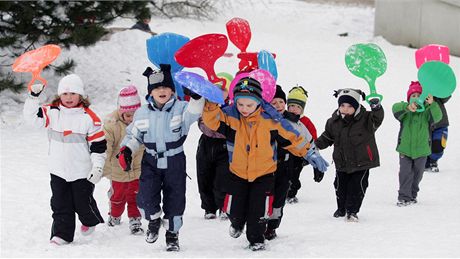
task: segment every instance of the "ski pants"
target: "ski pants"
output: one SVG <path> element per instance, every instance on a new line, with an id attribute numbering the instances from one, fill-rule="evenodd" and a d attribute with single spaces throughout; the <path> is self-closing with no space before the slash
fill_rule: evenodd
<path id="1" fill-rule="evenodd" d="M 185 209 L 186 179 L 186 158 L 183 152 L 173 156 L 167 157 L 168 168 L 164 169 L 157 168 L 157 159 L 144 151 L 141 167 L 141 173 L 139 181 L 139 191 L 137 195 L 137 203 L 143 217 L 147 220 L 154 220 L 160 218 L 163 209 L 164 215 L 164 224 L 169 232 L 177 233 L 182 225 L 182 217 Z M 163 206 L 161 207 L 161 201 L 163 201 Z"/>
<path id="2" fill-rule="evenodd" d="M 398 200 L 402 200 L 409 201 L 416 198 L 419 191 L 419 184 L 422 180 L 427 157 L 422 157 L 414 159 L 400 154 L 400 160 L 399 183 Z"/>
<path id="3" fill-rule="evenodd" d="M 196 156 L 197 166 L 197 180 L 201 201 L 201 208 L 208 212 L 215 212 L 222 207 L 225 195 L 225 191 L 224 187 L 226 182 L 226 179 L 230 173 L 229 169 L 228 154 L 226 146 L 226 139 L 212 138 L 202 134 L 200 139 Z"/>
<path id="4" fill-rule="evenodd" d="M 127 204 L 128 218 L 136 217 L 140 217 L 140 213 L 137 207 L 136 196 L 138 192 L 139 186 L 139 180 L 138 179 L 128 182 L 123 182 L 111 181 L 111 187 L 108 194 L 110 201 L 110 210 L 109 215 L 116 217 L 120 217 L 123 213 Z"/>
<path id="5" fill-rule="evenodd" d="M 342 211 L 346 211 L 348 213 L 358 213 L 362 204 L 368 184 L 369 173 L 369 169 L 349 173 L 336 171 L 336 176 L 334 182 L 338 209 Z"/>
<path id="6" fill-rule="evenodd" d="M 275 179 L 274 188 L 274 197 L 272 207 L 273 205 L 273 212 L 268 221 L 267 228 L 272 229 L 277 229 L 281 222 L 283 216 L 283 212 L 290 183 L 289 182 L 289 178 L 288 163 L 283 161 L 284 162 L 279 162 L 277 166 L 277 170 L 274 175 Z"/>
<path id="7" fill-rule="evenodd" d="M 243 230 L 245 223 L 247 228 L 246 231 L 247 240 L 251 243 L 263 243 L 268 219 L 272 212 L 272 206 L 273 198 L 272 194 L 274 185 L 274 175 L 273 173 L 256 178 L 252 183 L 233 174 L 229 176 L 228 192 L 225 198 L 223 209 L 229 216 L 232 226 L 236 229 Z"/>
<path id="8" fill-rule="evenodd" d="M 441 158 L 443 155 L 445 147 L 446 149 L 446 144 L 448 136 L 448 127 L 442 127 L 435 129 L 432 133 L 432 153 L 429 157 L 427 164 L 430 162 L 435 162 Z"/>
<path id="9" fill-rule="evenodd" d="M 303 158 L 292 155 L 291 154 L 288 161 L 289 167 L 289 177 L 290 185 L 289 190 L 287 196 L 289 198 L 295 197 L 297 194 L 299 189 L 301 188 L 300 175 L 303 169 Z"/>
<path id="10" fill-rule="evenodd" d="M 93 197 L 94 185 L 86 179 L 79 179 L 75 181 L 69 182 L 55 175 L 51 174 L 51 179 L 50 184 L 52 192 L 51 203 L 53 222 L 51 230 L 51 238 L 57 236 L 68 242 L 72 242 L 74 238 L 76 223 L 75 213 L 77 213 L 80 221 L 83 225 L 90 227 L 94 226 L 100 223 L 105 223 L 98 209 L 96 202 Z"/>

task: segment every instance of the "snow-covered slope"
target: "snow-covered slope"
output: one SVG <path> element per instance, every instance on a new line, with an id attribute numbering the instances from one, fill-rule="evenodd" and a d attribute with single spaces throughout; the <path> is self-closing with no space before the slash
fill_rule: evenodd
<path id="1" fill-rule="evenodd" d="M 249 52 L 265 49 L 276 53 L 279 77 L 278 83 L 287 91 L 298 83 L 309 91 L 306 112 L 321 133 L 327 119 L 337 106 L 336 99 L 332 95 L 334 88 L 353 87 L 368 91 L 366 83 L 349 72 L 344 63 L 344 53 L 350 45 L 362 42 L 375 42 L 382 48 L 388 60 L 388 70 L 377 82 L 378 91 L 386 97 L 382 101 L 387 115 L 377 134 L 382 166 L 371 171 L 369 187 L 359 216 L 361 220 L 357 225 L 331 217 L 336 207 L 333 185 L 334 169 L 332 164 L 321 184 L 313 183 L 312 167 L 305 168 L 301 177 L 302 184 L 297 205 L 286 205 L 284 218 L 276 239 L 267 243 L 267 250 L 255 253 L 245 249 L 247 242 L 244 235 L 236 240 L 228 235 L 229 221 L 204 220 L 196 184 L 195 153 L 200 131 L 194 126 L 185 144 L 188 174 L 193 178 L 187 184 L 187 206 L 180 235 L 181 253 L 168 253 L 164 251 L 164 231 L 156 244 L 147 244 L 142 236 L 130 236 L 125 215 L 121 226 L 114 229 L 100 224 L 92 236 L 84 237 L 77 231 L 74 244 L 64 247 L 52 247 L 48 244 L 51 222 L 49 175 L 46 163 L 47 138 L 45 130 L 35 130 L 22 123 L 22 101 L 26 95 L 3 92 L 0 97 L 1 125 L 1 257 L 56 257 L 460 257 L 460 180 L 457 163 L 460 157 L 456 151 L 460 148 L 459 121 L 456 111 L 460 106 L 456 92 L 447 106 L 450 116 L 450 134 L 445 156 L 440 162 L 441 173 L 426 173 L 421 184 L 419 204 L 405 208 L 395 207 L 398 187 L 398 155 L 395 149 L 399 125 L 391 113 L 391 105 L 405 98 L 406 89 L 411 80 L 416 80 L 414 49 L 390 44 L 381 37 L 373 38 L 374 9 L 370 8 L 308 4 L 300 1 L 281 0 L 254 3 L 248 8 L 241 3 L 227 3 L 220 17 L 213 21 L 202 22 L 182 19 L 167 20 L 155 19 L 150 26 L 157 32 L 175 32 L 192 38 L 207 33 L 225 33 L 225 23 L 234 16 L 249 20 L 252 30 L 252 40 L 248 48 Z M 142 95 L 146 94 L 146 79 L 141 75 L 146 66 L 152 66 L 146 55 L 145 41 L 150 36 L 140 31 L 127 30 L 113 35 L 109 41 L 100 42 L 94 47 L 65 49 L 57 62 L 71 57 L 78 63 L 76 73 L 82 76 L 96 112 L 102 116 L 115 109 L 117 92 L 122 87 L 129 84 L 137 85 Z M 96 187 L 95 196 L 102 214 L 107 215 L 109 182 L 104 178 Z M 218 60 L 215 71 L 236 72 L 238 60 L 234 57 Z M 46 91 L 48 98 L 55 93 L 58 79 L 44 73 L 50 84 Z M 460 59 L 452 56 L 451 65 L 459 76 Z M 332 149 L 327 149 L 321 153 L 331 163 Z M 236 54 L 238 50 L 230 43 L 227 51 Z M 338 37 L 343 32 L 348 32 L 348 37 Z"/>

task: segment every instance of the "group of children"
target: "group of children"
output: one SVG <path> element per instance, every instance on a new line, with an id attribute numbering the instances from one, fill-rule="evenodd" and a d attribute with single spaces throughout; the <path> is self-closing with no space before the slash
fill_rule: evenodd
<path id="1" fill-rule="evenodd" d="M 119 93 L 117 108 L 103 123 L 89 107 L 82 80 L 74 74 L 63 77 L 58 84 L 58 96 L 51 104 L 40 106 L 38 97 L 44 89 L 43 85 L 33 85 L 24 106 L 24 118 L 38 126 L 48 128 L 49 146 L 49 163 L 51 178 L 53 222 L 51 232 L 51 243 L 59 245 L 67 244 L 73 241 L 75 230 L 75 212 L 80 217 L 82 234 L 87 235 L 94 231 L 96 225 L 104 222 L 93 197 L 94 186 L 104 175 L 111 180 L 111 187 L 108 193 L 110 201 L 109 226 L 119 226 L 126 204 L 131 234 L 144 234 L 140 218 L 148 221 L 146 241 L 153 244 L 158 238 L 161 224 L 165 227 L 167 251 L 179 251 L 179 231 L 183 223 L 186 197 L 186 160 L 183 145 L 192 124 L 197 121 L 202 132 L 197 151 L 197 175 L 202 208 L 207 220 L 219 215 L 230 220 L 229 235 L 237 239 L 245 228 L 250 250 L 256 251 L 265 249 L 265 241 L 274 239 L 282 218 L 285 202 L 295 203 L 300 184 L 299 175 L 305 165 L 312 164 L 314 173 L 313 181 L 320 182 L 329 165 L 318 151 L 334 145 L 333 155 L 336 171 L 334 183 L 338 209 L 333 213 L 334 217 L 346 217 L 348 221 L 358 221 L 358 215 L 368 184 L 369 170 L 380 165 L 375 133 L 383 121 L 384 111 L 379 99 L 370 99 L 370 112 L 361 103 L 364 93 L 356 89 L 340 89 L 335 92 L 339 105 L 327 121 L 324 131 L 318 138 L 314 124 L 303 114 L 308 96 L 307 91 L 300 86 L 293 87 L 287 95 L 278 84 L 272 103 L 263 100 L 261 83 L 250 77 L 242 78 L 235 84 L 232 103 L 220 106 L 190 91 L 190 102 L 177 99 L 170 65 L 161 64 L 158 70 L 147 68 L 144 74 L 148 80 L 147 105 L 142 105 L 135 86 L 124 87 Z M 414 100 L 423 92 L 420 83 L 412 82 L 407 93 L 407 101 L 393 104 L 394 117 L 401 122 L 397 150 L 400 154 L 400 185 L 397 206 L 404 206 L 415 203 L 427 158 L 431 153 L 431 124 L 441 121 L 442 111 L 431 95 L 426 99 L 424 112 L 417 112 Z"/>

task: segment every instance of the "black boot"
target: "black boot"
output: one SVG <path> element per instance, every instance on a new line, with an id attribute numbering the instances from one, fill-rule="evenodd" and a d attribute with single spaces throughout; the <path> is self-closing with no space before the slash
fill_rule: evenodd
<path id="1" fill-rule="evenodd" d="M 152 220 L 150 220 L 146 234 L 146 242 L 150 243 L 154 243 L 158 239 L 160 224 L 161 226 L 161 220 L 159 217 L 158 219 Z"/>
<path id="2" fill-rule="evenodd" d="M 267 228 L 264 234 L 264 238 L 267 240 L 272 240 L 277 237 L 277 235 L 275 229 Z"/>
<path id="3" fill-rule="evenodd" d="M 175 233 L 168 231 L 167 230 L 165 235 L 166 237 L 166 243 L 167 247 L 166 250 L 169 251 L 178 251 L 180 250 L 178 238 L 178 233 Z"/>
<path id="4" fill-rule="evenodd" d="M 333 215 L 335 218 L 344 217 L 346 213 L 344 209 L 337 209 L 334 213 Z"/>

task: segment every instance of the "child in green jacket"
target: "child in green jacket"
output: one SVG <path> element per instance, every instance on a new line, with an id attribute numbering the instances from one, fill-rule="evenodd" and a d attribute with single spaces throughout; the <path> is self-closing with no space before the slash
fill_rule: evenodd
<path id="1" fill-rule="evenodd" d="M 409 87 L 407 94 L 407 102 L 398 102 L 393 105 L 392 110 L 395 118 L 399 121 L 401 126 L 398 137 L 398 144 L 396 149 L 400 154 L 399 189 L 397 206 L 405 206 L 417 203 L 417 194 L 419 190 L 419 184 L 422 179 L 427 156 L 431 155 L 431 140 L 429 128 L 430 123 L 435 123 L 441 120 L 442 116 L 441 110 L 438 104 L 433 101 L 433 96 L 428 95 L 425 102 L 425 110 L 422 112 L 417 112 L 417 105 L 415 102 L 419 97 L 422 92 L 422 87 L 418 81 L 414 81 Z"/>

